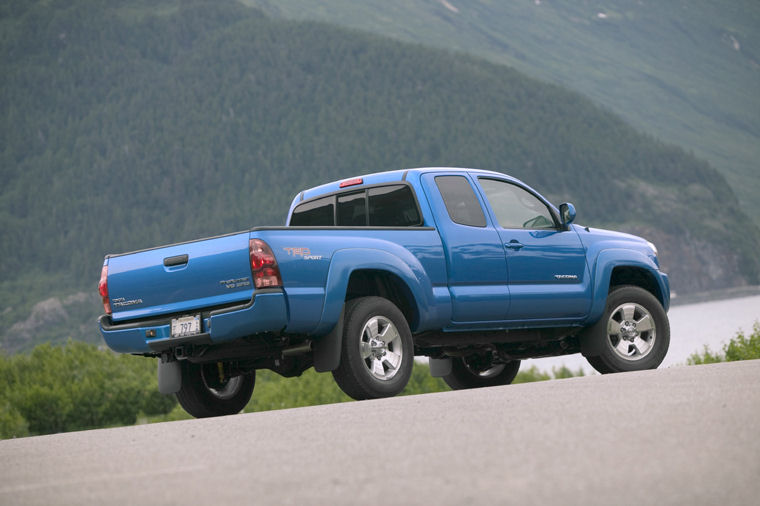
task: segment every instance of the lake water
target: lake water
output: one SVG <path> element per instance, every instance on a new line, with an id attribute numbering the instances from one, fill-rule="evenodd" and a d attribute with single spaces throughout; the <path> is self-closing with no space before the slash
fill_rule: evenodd
<path id="1" fill-rule="evenodd" d="M 688 357 L 695 352 L 701 352 L 706 344 L 714 351 L 722 351 L 723 344 L 729 341 L 741 329 L 747 334 L 751 333 L 754 322 L 760 320 L 760 295 L 684 305 L 672 306 L 668 314 L 670 320 L 671 332 L 670 347 L 667 355 L 660 367 L 684 365 Z M 522 369 L 535 365 L 540 369 L 548 372 L 554 367 L 565 365 L 573 370 L 581 368 L 588 374 L 594 370 L 580 354 L 576 355 L 527 360 L 523 364 Z"/>

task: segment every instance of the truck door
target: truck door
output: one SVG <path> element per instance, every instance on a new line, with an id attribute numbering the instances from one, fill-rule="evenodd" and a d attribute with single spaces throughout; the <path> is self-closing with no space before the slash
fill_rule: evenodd
<path id="1" fill-rule="evenodd" d="M 447 263 L 448 285 L 452 301 L 452 322 L 454 326 L 459 323 L 474 324 L 504 321 L 507 317 L 510 300 L 504 251 L 501 240 L 496 230 L 487 223 L 482 200 L 466 173 L 447 172 L 425 174 L 422 179 L 424 189 L 430 203 L 443 244 Z"/>
<path id="2" fill-rule="evenodd" d="M 589 277 L 585 250 L 575 230 L 563 230 L 555 215 L 544 201 L 528 189 L 509 181 L 488 177 L 477 177 L 478 182 L 506 252 L 510 296 L 509 321 L 559 320 L 569 323 L 582 319 L 588 312 L 591 299 Z"/>

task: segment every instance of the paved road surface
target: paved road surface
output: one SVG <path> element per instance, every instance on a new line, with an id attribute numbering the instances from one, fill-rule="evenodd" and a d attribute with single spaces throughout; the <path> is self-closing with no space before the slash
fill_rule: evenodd
<path id="1" fill-rule="evenodd" d="M 613 504 L 756 505 L 760 499 L 760 361 L 754 361 L 574 379 L 335 405 L 0 441 L 0 505 L 29 504 L 317 504 L 374 505 L 431 504 L 604 505 Z"/>

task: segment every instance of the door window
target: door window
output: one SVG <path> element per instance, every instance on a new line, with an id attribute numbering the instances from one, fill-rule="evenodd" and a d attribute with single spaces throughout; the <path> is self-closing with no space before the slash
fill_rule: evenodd
<path id="1" fill-rule="evenodd" d="M 533 194 L 518 186 L 507 182 L 491 179 L 480 178 L 479 181 L 500 226 L 505 229 L 556 229 L 557 227 L 552 214 L 547 206 Z"/>

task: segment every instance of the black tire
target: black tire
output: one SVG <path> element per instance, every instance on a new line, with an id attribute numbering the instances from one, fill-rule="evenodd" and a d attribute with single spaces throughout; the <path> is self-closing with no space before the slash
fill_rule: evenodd
<path id="1" fill-rule="evenodd" d="M 589 329 L 588 338 L 595 340 L 595 349 L 599 350 L 599 354 L 587 357 L 588 362 L 601 374 L 657 369 L 665 357 L 669 347 L 670 330 L 668 317 L 659 301 L 649 292 L 637 286 L 624 285 L 615 289 L 609 294 L 602 318 Z"/>
<path id="2" fill-rule="evenodd" d="M 255 384 L 255 371 L 248 374 L 226 378 L 220 382 L 217 363 L 195 364 L 188 361 L 182 361 L 182 375 L 181 388 L 176 394 L 177 400 L 186 412 L 197 418 L 221 416 L 239 413 L 250 400 Z"/>
<path id="3" fill-rule="evenodd" d="M 405 317 L 395 305 L 386 299 L 378 297 L 364 297 L 349 301 L 346 305 L 340 365 L 333 373 L 333 377 L 344 393 L 357 400 L 391 397 L 402 391 L 411 376 L 414 357 L 414 348 L 411 334 Z"/>
<path id="4" fill-rule="evenodd" d="M 442 378 L 452 390 L 468 389 L 495 386 L 500 386 L 509 384 L 515 379 L 520 367 L 520 360 L 513 360 L 503 364 L 488 364 L 479 363 L 472 358 L 452 358 L 452 372 Z"/>

